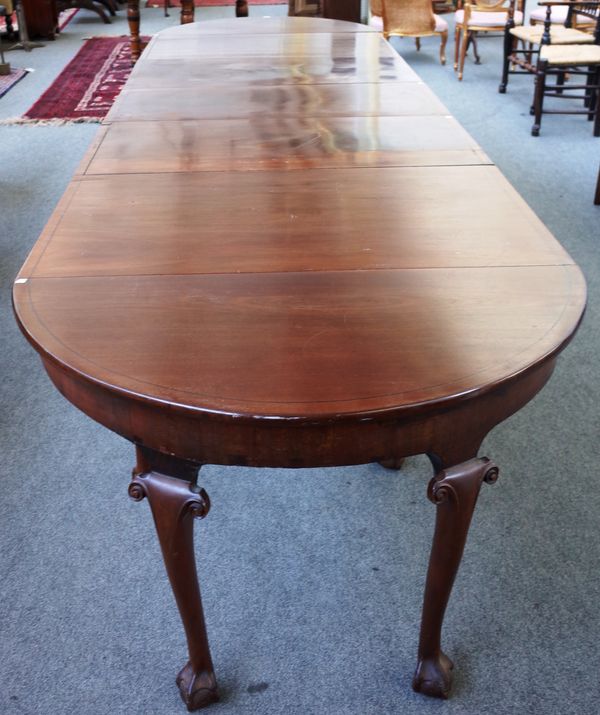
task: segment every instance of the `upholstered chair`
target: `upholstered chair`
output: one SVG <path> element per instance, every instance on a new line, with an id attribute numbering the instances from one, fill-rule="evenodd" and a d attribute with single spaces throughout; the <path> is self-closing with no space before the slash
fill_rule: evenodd
<path id="1" fill-rule="evenodd" d="M 455 14 L 455 49 L 454 68 L 458 73 L 458 79 L 462 81 L 466 54 L 469 45 L 474 42 L 474 35 L 484 33 L 500 33 L 504 32 L 508 20 L 509 4 L 508 0 L 459 0 L 459 8 Z M 519 0 L 518 7 L 514 14 L 514 23 L 519 26 L 523 21 L 523 1 Z M 477 54 L 476 61 L 479 62 Z"/>

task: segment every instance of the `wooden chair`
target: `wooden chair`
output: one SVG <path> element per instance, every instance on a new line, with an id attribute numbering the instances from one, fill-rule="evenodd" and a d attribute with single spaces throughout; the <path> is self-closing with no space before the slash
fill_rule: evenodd
<path id="1" fill-rule="evenodd" d="M 499 93 L 505 93 L 510 74 L 535 74 L 537 70 L 537 59 L 542 44 L 594 44 L 594 37 L 590 33 L 574 26 L 576 17 L 585 19 L 585 27 L 594 26 L 595 19 L 574 12 L 574 6 L 569 3 L 565 3 L 568 7 L 560 6 L 564 11 L 564 25 L 555 22 L 557 16 L 554 7 L 550 8 L 551 12 L 549 34 L 545 34 L 544 28 L 534 24 L 529 26 L 521 25 L 515 26 L 514 19 L 516 0 L 510 0 L 509 11 L 509 19 L 505 31 L 502 77 L 499 89 Z M 564 72 L 559 77 L 559 85 L 564 83 Z"/>
<path id="2" fill-rule="evenodd" d="M 538 57 L 535 88 L 532 112 L 535 117 L 531 132 L 534 137 L 539 135 L 543 114 L 578 114 L 587 115 L 588 120 L 593 121 L 593 135 L 600 137 L 600 0 L 593 2 L 571 2 L 574 12 L 596 18 L 592 44 L 550 44 L 542 41 Z M 546 97 L 566 99 L 582 99 L 583 109 L 544 109 L 544 101 Z M 544 35 L 551 35 L 551 8 L 555 5 L 562 5 L 566 3 L 553 1 L 539 3 L 547 7 L 547 18 L 544 24 Z M 565 73 L 571 78 L 580 77 L 585 81 L 581 84 L 575 84 L 569 81 L 568 85 L 564 85 Z M 557 77 L 557 83 L 551 84 L 548 80 L 552 76 Z"/>
<path id="3" fill-rule="evenodd" d="M 508 0 L 459 0 L 459 8 L 455 14 L 455 49 L 454 68 L 458 73 L 458 80 L 462 81 L 463 75 L 465 58 L 468 47 L 473 41 L 476 33 L 504 32 L 506 26 L 508 22 L 509 4 Z M 518 0 L 518 9 L 514 11 L 513 20 L 517 26 L 523 23 L 523 0 Z M 479 63 L 479 58 L 476 53 L 476 62 Z"/>
<path id="4" fill-rule="evenodd" d="M 445 51 L 448 35 L 448 24 L 444 19 L 433 13 L 431 0 L 371 0 L 370 6 L 371 14 L 370 24 L 381 30 L 386 40 L 393 36 L 415 38 L 416 48 L 420 51 L 420 38 L 428 36 L 440 36 L 441 40 L 440 49 L 440 58 L 441 64 L 445 64 L 446 60 Z"/>

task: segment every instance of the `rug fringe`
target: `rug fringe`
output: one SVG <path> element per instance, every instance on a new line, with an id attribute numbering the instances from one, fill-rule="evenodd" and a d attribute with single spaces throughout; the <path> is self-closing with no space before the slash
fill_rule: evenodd
<path id="1" fill-rule="evenodd" d="M 62 119 L 58 118 L 46 119 L 34 119 L 23 117 L 16 117 L 14 118 L 8 118 L 0 120 L 0 125 L 32 125 L 53 126 L 57 126 L 69 124 L 88 123 L 101 123 L 103 120 L 97 117 L 81 117 L 73 119 Z"/>

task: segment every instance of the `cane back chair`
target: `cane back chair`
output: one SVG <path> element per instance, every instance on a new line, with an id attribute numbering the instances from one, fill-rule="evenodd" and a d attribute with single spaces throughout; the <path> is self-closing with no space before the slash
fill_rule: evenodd
<path id="1" fill-rule="evenodd" d="M 441 37 L 440 52 L 441 65 L 446 63 L 445 51 L 448 35 L 448 24 L 444 19 L 433 13 L 431 0 L 371 0 L 370 4 L 372 17 L 370 21 L 371 25 L 381 30 L 386 39 L 392 36 L 415 38 L 417 50 L 420 50 L 420 39 L 423 37 L 436 35 Z"/>

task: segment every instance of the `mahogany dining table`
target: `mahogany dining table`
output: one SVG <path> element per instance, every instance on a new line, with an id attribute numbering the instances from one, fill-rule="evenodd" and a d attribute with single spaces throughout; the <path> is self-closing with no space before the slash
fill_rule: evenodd
<path id="1" fill-rule="evenodd" d="M 158 33 L 151 41 L 13 285 L 17 320 L 58 390 L 84 413 L 135 444 L 137 460 L 128 494 L 149 501 L 168 574 L 187 637 L 189 658 L 176 681 L 190 711 L 219 699 L 204 621 L 193 547 L 193 519 L 206 517 L 211 502 L 196 480 L 202 464 L 295 468 L 379 463 L 393 469 L 408 455 L 427 454 L 434 469 L 426 494 L 436 507 L 436 522 L 426 581 L 414 689 L 430 696 L 448 697 L 453 664 L 441 647 L 442 623 L 481 485 L 497 480 L 498 467 L 478 450 L 492 428 L 528 403 L 550 378 L 559 354 L 573 336 L 583 315 L 587 291 L 581 271 L 498 170 L 430 90 L 377 32 L 357 24 L 310 18 L 256 18 L 187 24 Z"/>

